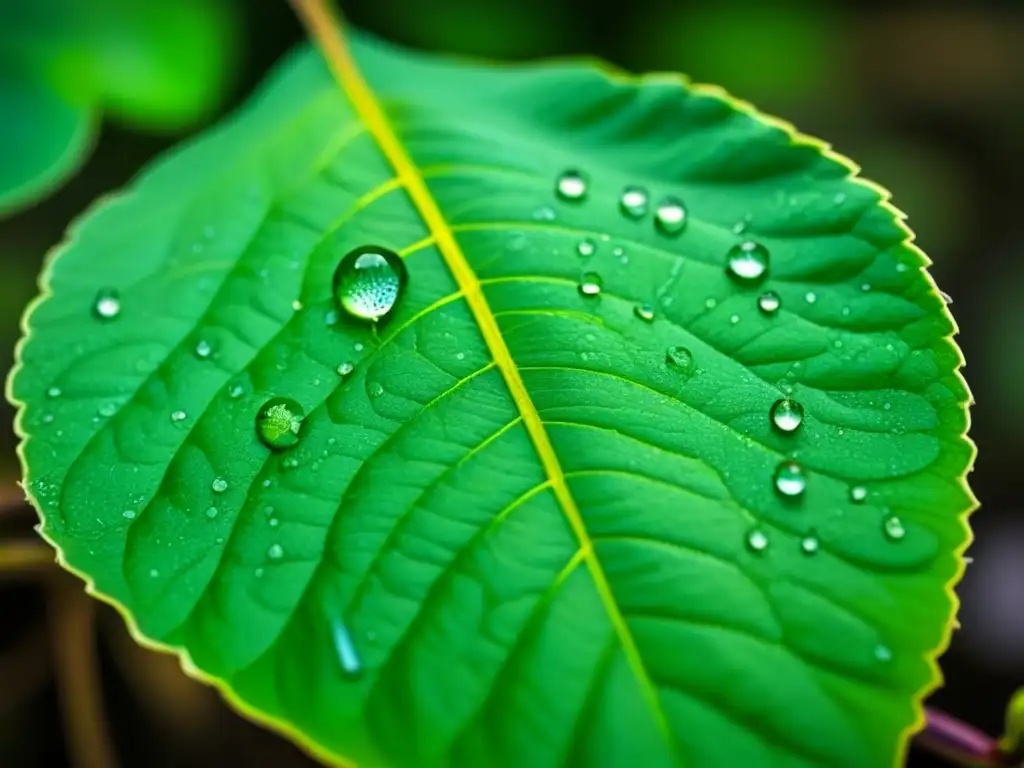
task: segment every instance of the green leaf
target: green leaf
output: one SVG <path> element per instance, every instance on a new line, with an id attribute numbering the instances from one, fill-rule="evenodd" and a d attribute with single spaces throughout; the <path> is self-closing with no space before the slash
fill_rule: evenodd
<path id="1" fill-rule="evenodd" d="M 119 120 L 149 130 L 178 131 L 203 119 L 217 106 L 232 75 L 235 56 L 233 6 L 229 0 L 180 0 L 174 3 L 141 3 L 134 0 L 9 0 L 0 4 L 0 103 L 4 104 L 5 119 L 0 126 L 0 213 L 12 211 L 41 198 L 63 182 L 87 159 L 99 112 L 108 112 Z"/>
<path id="2" fill-rule="evenodd" d="M 48 268 L 12 381 L 29 490 L 64 561 L 136 624 L 141 641 L 174 649 L 248 713 L 286 732 L 327 759 L 388 766 L 487 765 L 881 766 L 898 761 L 921 717 L 920 698 L 938 683 L 934 657 L 947 644 L 972 498 L 963 478 L 973 456 L 954 325 L 886 193 L 853 177 L 850 163 L 718 91 L 666 75 L 634 79 L 581 62 L 499 68 L 416 54 L 353 33 L 350 47 L 364 78 L 323 30 L 338 82 L 315 50 L 297 52 L 237 117 L 147 170 L 127 192 L 87 214 Z M 332 273 L 347 252 L 370 243 L 403 255 L 409 279 L 395 314 L 376 328 L 339 312 L 332 296 Z M 254 422 L 266 400 L 291 398 L 306 413 L 297 446 L 272 451 L 259 440 Z M 749 239 L 769 252 L 768 271 L 755 286 L 727 274 L 729 251 Z M 685 203 L 685 228 L 672 237 L 656 225 L 655 209 L 669 195 Z M 787 394 L 803 407 L 803 422 L 789 434 L 771 425 L 769 409 Z M 646 187 L 649 211 L 635 219 L 619 210 L 624 186 Z M 580 200 L 556 195 L 556 181 L 568 169 L 582 171 L 587 190 Z M 777 468 L 795 458 L 789 472 L 788 497 L 774 487 Z M 782 301 L 777 312 L 759 310 L 759 296 L 772 290 Z M 277 425 L 299 414 L 293 403 L 279 403 Z"/>

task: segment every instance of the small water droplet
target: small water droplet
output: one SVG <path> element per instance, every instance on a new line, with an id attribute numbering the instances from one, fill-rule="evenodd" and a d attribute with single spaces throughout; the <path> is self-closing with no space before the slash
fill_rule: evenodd
<path id="1" fill-rule="evenodd" d="M 675 345 L 667 348 L 665 358 L 667 363 L 683 371 L 688 372 L 692 368 L 693 362 L 693 358 L 692 354 L 688 348 L 681 346 Z"/>
<path id="2" fill-rule="evenodd" d="M 258 566 L 253 573 L 256 579 L 262 578 L 265 572 L 264 568 Z"/>
<path id="3" fill-rule="evenodd" d="M 102 320 L 110 320 L 115 318 L 120 314 L 121 307 L 118 293 L 114 289 L 106 288 L 100 290 L 97 294 L 94 303 L 93 311 L 96 317 Z"/>
<path id="4" fill-rule="evenodd" d="M 99 407 L 97 412 L 99 416 L 106 418 L 112 417 L 116 413 L 117 409 L 115 405 L 111 403 L 105 403 Z"/>
<path id="5" fill-rule="evenodd" d="M 773 315 L 781 308 L 781 299 L 779 295 L 771 290 L 761 295 L 758 299 L 758 307 L 760 311 L 767 315 Z"/>
<path id="6" fill-rule="evenodd" d="M 149 574 L 150 578 L 156 578 L 160 576 L 159 570 L 155 569 L 150 569 Z"/>
<path id="7" fill-rule="evenodd" d="M 896 272 L 901 273 L 905 272 L 908 268 L 907 264 L 902 262 L 898 262 L 895 267 Z"/>
<path id="8" fill-rule="evenodd" d="M 346 361 L 337 366 L 337 371 L 338 375 L 344 378 L 350 375 L 354 370 L 354 363 Z"/>
<path id="9" fill-rule="evenodd" d="M 222 493 L 226 491 L 228 487 L 228 483 L 225 479 L 221 477 L 216 477 L 212 482 L 211 486 L 212 490 L 216 493 Z"/>
<path id="10" fill-rule="evenodd" d="M 384 389 L 382 385 L 378 382 L 373 382 L 368 385 L 368 391 L 370 396 L 374 398 L 381 397 L 384 393 Z"/>
<path id="11" fill-rule="evenodd" d="M 757 553 L 764 552 L 769 547 L 769 540 L 765 532 L 757 527 L 748 531 L 746 538 L 746 545 L 749 550 Z"/>
<path id="12" fill-rule="evenodd" d="M 807 535 L 801 541 L 801 551 L 806 554 L 810 555 L 818 552 L 820 547 L 820 542 L 814 535 Z"/>
<path id="13" fill-rule="evenodd" d="M 556 211 L 550 206 L 540 206 L 533 211 L 532 218 L 536 221 L 553 221 L 556 217 Z"/>
<path id="14" fill-rule="evenodd" d="M 170 418 L 172 422 L 179 422 L 187 418 L 187 414 L 182 410 L 177 410 L 171 413 Z"/>
<path id="15" fill-rule="evenodd" d="M 303 307 L 303 303 L 297 299 L 292 301 L 291 308 L 292 306 L 293 311 L 300 311 Z"/>
<path id="16" fill-rule="evenodd" d="M 363 669 L 362 663 L 357 653 L 351 636 L 343 622 L 338 620 L 331 621 L 333 639 L 336 653 L 343 672 L 350 677 L 356 677 L 360 675 Z"/>
<path id="17" fill-rule="evenodd" d="M 209 519 L 214 519 L 218 516 L 219 512 L 216 506 L 212 506 L 207 508 L 205 512 L 205 516 Z"/>
<path id="18" fill-rule="evenodd" d="M 557 179 L 555 188 L 557 196 L 563 200 L 570 201 L 577 201 L 581 200 L 586 196 L 587 190 L 587 182 L 582 172 L 575 169 L 567 169 Z"/>
<path id="19" fill-rule="evenodd" d="M 377 322 L 387 317 L 395 308 L 401 296 L 407 281 L 407 272 L 403 260 L 393 251 L 377 246 L 369 245 L 354 249 L 344 256 L 335 271 L 333 281 L 334 296 L 340 309 L 352 317 L 372 322 Z"/>
<path id="20" fill-rule="evenodd" d="M 851 312 L 851 308 L 848 306 L 844 306 L 841 310 L 841 315 L 845 317 L 846 317 L 850 316 Z"/>
<path id="21" fill-rule="evenodd" d="M 634 220 L 640 219 L 646 215 L 648 210 L 648 192 L 642 187 L 630 185 L 625 187 L 622 192 L 620 199 L 620 208 L 623 213 Z"/>
<path id="22" fill-rule="evenodd" d="M 57 398 L 61 396 L 62 392 L 61 388 L 55 387 L 50 387 L 46 392 L 47 397 L 52 398 Z"/>
<path id="23" fill-rule="evenodd" d="M 664 198 L 658 205 L 655 212 L 655 223 L 658 230 L 667 235 L 674 236 L 682 232 L 686 225 L 687 219 L 687 213 L 682 201 L 675 197 L 668 196 Z"/>
<path id="24" fill-rule="evenodd" d="M 283 547 L 279 544 L 275 543 L 269 547 L 267 551 L 267 555 L 270 559 L 275 560 L 281 559 L 283 557 L 284 553 Z"/>
<path id="25" fill-rule="evenodd" d="M 784 496 L 794 498 L 802 495 L 806 487 L 806 481 L 802 466 L 795 461 L 787 460 L 779 464 L 774 474 L 774 484 L 777 491 Z"/>
<path id="26" fill-rule="evenodd" d="M 726 268 L 731 277 L 743 282 L 752 282 L 757 281 L 764 277 L 769 267 L 770 255 L 766 247 L 754 241 L 746 241 L 730 248 L 726 258 Z"/>
<path id="27" fill-rule="evenodd" d="M 281 521 L 277 518 L 273 518 L 269 519 L 268 524 L 272 527 L 278 527 Z"/>
<path id="28" fill-rule="evenodd" d="M 862 503 L 867 497 L 867 489 L 863 486 L 854 486 L 850 488 L 850 498 L 853 503 Z"/>
<path id="29" fill-rule="evenodd" d="M 833 199 L 833 203 L 838 206 L 843 204 L 846 199 L 846 194 L 842 192 L 837 192 Z"/>
<path id="30" fill-rule="evenodd" d="M 197 344 L 195 351 L 196 356 L 201 359 L 205 359 L 209 358 L 212 352 L 212 348 L 208 341 L 200 340 Z"/>
<path id="31" fill-rule="evenodd" d="M 805 299 L 807 303 L 812 304 L 816 302 L 817 298 L 816 294 L 812 291 L 808 291 L 805 295 Z"/>
<path id="32" fill-rule="evenodd" d="M 363 351 L 364 347 L 364 345 L 360 342 L 356 342 L 353 346 L 354 351 L 358 353 Z"/>
<path id="33" fill-rule="evenodd" d="M 122 512 L 122 517 L 128 520 L 131 520 L 135 518 L 137 514 L 135 510 L 126 510 Z"/>
<path id="34" fill-rule="evenodd" d="M 602 278 L 595 272 L 586 272 L 581 276 L 578 288 L 579 292 L 586 296 L 595 296 L 601 293 L 603 286 Z"/>
<path id="35" fill-rule="evenodd" d="M 793 433 L 801 426 L 804 415 L 804 408 L 799 402 L 787 397 L 776 401 L 770 408 L 770 420 L 777 429 L 785 433 Z"/>
<path id="36" fill-rule="evenodd" d="M 883 662 L 888 662 L 892 660 L 892 651 L 886 644 L 878 644 L 874 651 L 874 655 L 877 660 Z"/>
<path id="37" fill-rule="evenodd" d="M 585 238 L 578 243 L 576 249 L 579 256 L 584 258 L 592 256 L 596 251 L 596 244 L 591 238 Z"/>
<path id="38" fill-rule="evenodd" d="M 705 308 L 710 310 L 714 309 L 717 305 L 717 301 L 714 297 L 710 297 L 705 300 L 704 304 Z"/>
<path id="39" fill-rule="evenodd" d="M 634 305 L 633 312 L 636 317 L 646 322 L 650 322 L 654 320 L 655 314 L 652 305 L 646 302 L 642 302 Z"/>
<path id="40" fill-rule="evenodd" d="M 228 392 L 230 398 L 235 399 L 241 397 L 244 393 L 244 389 L 241 384 L 235 383 L 230 386 Z"/>
<path id="41" fill-rule="evenodd" d="M 333 326 L 337 324 L 339 318 L 337 310 L 332 309 L 325 312 L 324 321 L 327 326 Z"/>
<path id="42" fill-rule="evenodd" d="M 883 530 L 886 538 L 892 541 L 900 541 L 906 536 L 906 530 L 902 521 L 897 515 L 887 515 L 883 521 Z"/>
<path id="43" fill-rule="evenodd" d="M 740 317 L 738 314 L 734 314 L 730 316 L 730 323 L 733 324 L 738 324 L 740 321 Z"/>
<path id="44" fill-rule="evenodd" d="M 293 399 L 282 397 L 274 397 L 265 402 L 256 415 L 256 426 L 257 434 L 265 445 L 274 450 L 282 450 L 295 445 L 299 440 L 299 433 L 305 414 L 301 406 Z"/>

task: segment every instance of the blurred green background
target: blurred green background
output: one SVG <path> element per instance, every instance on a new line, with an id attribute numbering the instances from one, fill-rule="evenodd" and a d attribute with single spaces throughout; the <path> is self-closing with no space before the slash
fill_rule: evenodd
<path id="1" fill-rule="evenodd" d="M 830 143 L 862 165 L 866 176 L 891 189 L 932 260 L 938 285 L 951 295 L 976 405 L 972 434 L 981 452 L 970 481 L 983 506 L 973 519 L 977 538 L 961 590 L 962 625 L 942 663 L 947 683 L 929 702 L 996 734 L 1010 691 L 1024 683 L 1024 507 L 1020 463 L 1024 447 L 1024 115 L 1024 1 L 968 0 L 948 3 L 678 0 L 639 0 L 618 4 L 586 0 L 348 0 L 342 4 L 350 20 L 395 41 L 423 48 L 515 60 L 549 55 L 596 54 L 630 70 L 677 70 L 718 85 Z M 149 159 L 234 109 L 280 56 L 303 37 L 285 0 L 0 0 L 0 139 L 54 126 L 38 112 L 19 120 L 9 81 L 47 84 L 86 133 L 64 136 L 79 156 L 57 170 L 74 175 L 53 194 L 41 185 L 28 206 L 0 218 L 0 345 L 10 364 L 24 306 L 34 294 L 41 259 L 92 200 L 119 188 Z M 0 766 L 113 766 L 114 757 L 99 757 L 94 739 L 102 700 L 116 758 L 122 766 L 312 766 L 298 749 L 232 714 L 211 691 L 182 677 L 173 661 L 135 648 L 112 610 L 80 599 L 80 583 L 44 566 L 20 575 L 0 575 Z M 0 536 L 30 537 L 34 516 L 22 503 L 12 429 L 0 435 Z M 96 630 L 97 676 L 89 672 L 90 635 Z M 916 753 L 909 763 L 916 768 L 941 764 Z M 141 10 L 150 19 L 135 29 L 125 19 Z M 32 11 L 22 27 L 4 21 Z M 106 37 L 111 18 L 125 28 Z M 3 420 L 10 425 L 14 410 L 3 404 Z"/>

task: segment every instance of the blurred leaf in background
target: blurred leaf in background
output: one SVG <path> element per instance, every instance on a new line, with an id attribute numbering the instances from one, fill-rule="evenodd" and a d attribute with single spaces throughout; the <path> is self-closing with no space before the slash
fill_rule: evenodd
<path id="1" fill-rule="evenodd" d="M 0 214 L 9 213 L 42 197 L 62 184 L 84 161 L 89 153 L 101 112 L 139 129 L 176 133 L 213 113 L 237 72 L 237 28 L 234 0 L 177 0 L 173 2 L 140 2 L 136 0 L 5 0 L 0 3 L 0 104 L 4 105 L 4 119 L 0 124 Z"/>

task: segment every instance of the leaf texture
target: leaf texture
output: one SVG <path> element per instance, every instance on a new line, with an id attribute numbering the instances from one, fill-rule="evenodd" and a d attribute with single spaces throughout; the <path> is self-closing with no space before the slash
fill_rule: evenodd
<path id="1" fill-rule="evenodd" d="M 126 613 L 144 641 L 174 648 L 245 710 L 287 732 L 327 759 L 376 766 L 879 766 L 898 762 L 920 717 L 920 697 L 938 681 L 933 657 L 947 643 L 972 499 L 963 477 L 974 456 L 953 323 L 886 193 L 854 178 L 851 163 L 717 91 L 669 75 L 631 79 L 584 62 L 497 67 L 411 53 L 352 32 L 351 55 L 325 35 L 326 54 L 299 50 L 235 118 L 149 168 L 125 194 L 103 203 L 77 223 L 46 274 L 44 297 L 33 307 L 10 390 L 19 403 L 27 485 L 65 562 Z M 344 253 L 372 243 L 402 255 L 410 278 L 395 316 L 376 329 L 338 312 L 331 295 L 332 274 Z M 295 398 L 308 414 L 296 448 L 272 453 L 257 439 L 253 418 L 266 399 Z M 729 249 L 749 239 L 771 255 L 766 276 L 752 286 L 727 273 Z M 804 407 L 803 423 L 789 434 L 772 426 L 770 407 L 787 395 Z M 672 237 L 656 226 L 656 208 L 669 196 L 684 202 L 686 226 Z M 790 498 L 772 480 L 780 463 L 796 459 L 806 490 Z M 581 170 L 587 193 L 574 201 L 555 194 L 560 173 Z M 647 189 L 648 212 L 633 218 L 619 207 L 624 187 Z M 98 290 L 118 291 L 119 315 L 101 322 L 92 315 Z M 777 312 L 758 308 L 765 291 L 779 295 Z"/>

